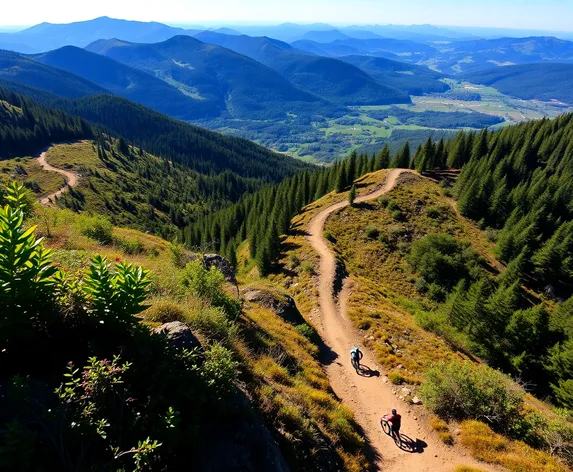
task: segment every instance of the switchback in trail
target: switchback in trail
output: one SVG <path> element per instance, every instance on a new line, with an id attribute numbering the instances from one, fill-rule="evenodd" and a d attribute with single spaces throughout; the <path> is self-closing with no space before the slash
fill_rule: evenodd
<path id="1" fill-rule="evenodd" d="M 74 172 L 68 171 L 54 167 L 47 163 L 46 158 L 47 151 L 42 152 L 38 158 L 38 162 L 43 169 L 50 172 L 55 172 L 64 176 L 67 182 L 59 190 L 48 195 L 40 200 L 40 204 L 47 205 L 55 204 L 56 199 L 70 188 L 76 186 L 79 180 L 78 174 Z"/>
<path id="2" fill-rule="evenodd" d="M 351 408 L 372 449 L 375 469 L 391 472 L 408 471 L 438 471 L 451 472 L 459 464 L 474 465 L 483 470 L 500 470 L 476 461 L 460 446 L 445 446 L 421 417 L 427 417 L 423 407 L 412 407 L 399 401 L 392 391 L 392 386 L 380 373 L 384 372 L 375 360 L 374 356 L 363 347 L 357 330 L 345 316 L 346 301 L 351 288 L 349 279 L 345 279 L 341 293 L 337 294 L 335 288 L 337 265 L 335 257 L 323 235 L 326 220 L 333 213 L 349 205 L 346 200 L 331 205 L 323 209 L 310 220 L 307 229 L 307 239 L 320 256 L 319 279 L 320 333 L 325 343 L 332 351 L 336 360 L 325 365 L 328 377 L 336 395 Z M 380 422 L 382 415 L 389 413 L 392 408 L 397 408 L 402 417 L 402 432 L 412 442 L 401 450 L 391 438 L 383 433 Z M 411 171 L 400 169 L 391 169 L 379 189 L 372 193 L 356 198 L 355 204 L 374 199 L 392 190 L 400 176 Z M 356 345 L 360 346 L 364 354 L 361 364 L 368 367 L 367 372 L 371 375 L 357 375 L 350 362 L 350 349 Z"/>

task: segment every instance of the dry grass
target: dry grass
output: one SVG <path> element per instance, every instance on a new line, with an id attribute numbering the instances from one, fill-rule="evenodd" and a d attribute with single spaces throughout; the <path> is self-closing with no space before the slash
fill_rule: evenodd
<path id="1" fill-rule="evenodd" d="M 204 302 L 186 294 L 180 284 L 182 269 L 175 266 L 171 260 L 167 242 L 159 238 L 130 229 L 113 228 L 114 239 L 137 241 L 144 248 L 140 254 L 129 254 L 113 244 L 103 246 L 82 234 L 78 228 L 78 221 L 82 216 L 65 209 L 39 208 L 31 223 L 38 224 L 38 234 L 45 237 L 45 245 L 54 250 L 54 258 L 66 271 L 78 273 L 88 267 L 90 254 L 97 253 L 107 256 L 110 261 L 123 260 L 140 265 L 152 271 L 152 297 L 149 301 L 150 307 L 141 314 L 142 322 L 153 328 L 168 321 L 181 321 L 191 326 L 202 343 L 209 343 L 216 339 L 233 349 L 240 361 L 241 379 L 266 421 L 282 439 L 279 444 L 301 463 L 313 463 L 319 470 L 324 461 L 336 461 L 340 470 L 361 471 L 368 468 L 363 439 L 359 434 L 351 413 L 332 394 L 329 382 L 318 360 L 318 347 L 297 331 L 296 326 L 290 324 L 273 312 L 256 304 L 247 303 L 237 323 L 230 322 L 223 313 L 208 306 Z M 249 286 L 269 290 L 279 299 L 286 297 L 284 293 L 262 280 Z M 326 453 L 323 444 L 331 445 Z"/>
<path id="2" fill-rule="evenodd" d="M 454 438 L 451 432 L 450 432 L 448 424 L 443 420 L 437 417 L 431 417 L 430 424 L 433 430 L 436 431 L 440 439 L 444 444 L 449 445 L 454 445 Z"/>
<path id="3" fill-rule="evenodd" d="M 472 466 L 464 465 L 457 465 L 453 471 L 454 472 L 486 472 L 485 469 L 477 468 Z"/>
<path id="4" fill-rule="evenodd" d="M 5 182 L 16 180 L 24 183 L 35 184 L 38 186 L 34 194 L 37 198 L 41 198 L 60 189 L 65 183 L 65 178 L 61 175 L 56 173 L 43 170 L 36 158 L 29 157 L 24 157 L 0 161 L 0 185 Z"/>
<path id="5" fill-rule="evenodd" d="M 463 445 L 469 448 L 473 456 L 487 463 L 500 465 L 513 472 L 565 472 L 570 469 L 559 462 L 557 458 L 548 454 L 534 449 L 520 441 L 511 441 L 504 437 L 493 432 L 486 424 L 476 421 L 464 421 L 461 426 L 461 441 Z"/>

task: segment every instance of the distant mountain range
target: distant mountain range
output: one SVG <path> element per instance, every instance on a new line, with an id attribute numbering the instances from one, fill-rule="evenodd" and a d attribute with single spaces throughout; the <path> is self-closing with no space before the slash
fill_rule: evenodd
<path id="1" fill-rule="evenodd" d="M 194 36 L 207 43 L 222 46 L 252 58 L 273 69 L 298 86 L 338 104 L 345 105 L 379 105 L 393 103 L 411 103 L 408 95 L 400 90 L 377 81 L 362 70 L 351 64 L 331 58 L 304 54 L 286 43 L 276 40 L 264 37 L 237 36 L 225 35 L 213 32 L 202 32 Z"/>

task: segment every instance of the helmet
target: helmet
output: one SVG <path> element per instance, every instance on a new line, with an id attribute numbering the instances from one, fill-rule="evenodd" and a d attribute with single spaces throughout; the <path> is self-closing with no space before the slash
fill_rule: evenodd
<path id="1" fill-rule="evenodd" d="M 396 409 L 392 409 L 392 414 L 395 415 L 397 414 L 397 410 Z"/>

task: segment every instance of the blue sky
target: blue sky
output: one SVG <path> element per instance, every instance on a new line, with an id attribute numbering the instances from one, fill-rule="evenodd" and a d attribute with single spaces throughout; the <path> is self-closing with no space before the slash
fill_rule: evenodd
<path id="1" fill-rule="evenodd" d="M 43 22 L 63 23 L 90 19 L 100 16 L 138 20 L 196 24 L 217 22 L 226 23 L 238 22 L 247 23 L 277 23 L 289 21 L 302 23 L 321 22 L 340 24 L 424 24 L 470 26 L 482 26 L 573 31 L 573 0 L 340 0 L 218 0 L 214 1 L 182 0 L 163 0 L 159 1 L 137 0 L 99 0 L 95 1 L 61 0 L 28 0 L 21 2 L 12 2 L 4 7 L 0 25 L 28 25 Z"/>

